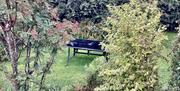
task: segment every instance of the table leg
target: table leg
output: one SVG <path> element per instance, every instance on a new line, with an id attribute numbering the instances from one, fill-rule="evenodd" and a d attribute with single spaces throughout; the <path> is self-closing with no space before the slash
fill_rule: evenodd
<path id="1" fill-rule="evenodd" d="M 109 59 L 108 57 L 108 53 L 107 52 L 103 52 L 103 54 L 106 60 L 107 63 Z"/>
<path id="2" fill-rule="evenodd" d="M 77 51 L 79 50 L 74 48 L 73 56 L 75 56 Z"/>
<path id="3" fill-rule="evenodd" d="M 88 56 L 90 52 L 88 49 Z"/>
<path id="4" fill-rule="evenodd" d="M 70 47 L 68 47 L 68 52 L 67 61 L 67 65 L 69 65 L 70 59 Z"/>

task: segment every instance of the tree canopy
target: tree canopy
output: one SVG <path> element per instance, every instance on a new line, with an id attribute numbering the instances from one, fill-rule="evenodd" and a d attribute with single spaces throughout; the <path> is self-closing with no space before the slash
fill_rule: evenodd
<path id="1" fill-rule="evenodd" d="M 11 68 L 6 65 L 4 65 L 3 71 L 5 75 L 11 84 L 12 88 L 13 91 L 17 91 L 21 90 L 25 91 L 32 90 L 37 90 L 48 89 L 44 86 L 44 82 L 46 78 L 46 76 L 55 60 L 56 59 L 54 59 L 58 49 L 58 44 L 60 39 L 62 38 L 60 32 L 55 29 L 57 28 L 54 28 L 54 23 L 51 19 L 51 14 L 52 13 L 48 12 L 52 10 L 48 8 L 48 3 L 42 0 L 30 0 L 26 1 L 20 0 L 13 1 L 15 0 L 5 0 L 4 4 L 1 9 L 0 14 L 0 47 L 2 47 L 3 51 L 7 57 L 11 65 Z M 42 59 L 42 54 L 44 53 L 44 49 L 48 50 L 49 56 L 46 56 L 50 59 Z M 19 62 L 23 60 L 24 62 L 24 68 L 19 68 Z M 26 58 L 24 59 L 19 60 L 21 59 L 19 58 L 23 56 L 22 55 Z M 34 54 L 36 55 L 32 55 L 32 53 Z M 33 79 L 36 78 L 38 79 Z"/>
<path id="2" fill-rule="evenodd" d="M 115 5 L 119 5 L 127 2 L 130 0 L 50 0 L 50 2 L 54 7 L 58 7 L 59 9 L 59 19 L 61 20 L 65 19 L 72 20 L 80 21 L 85 20 L 89 20 L 95 23 L 98 23 L 104 18 L 108 15 L 109 15 L 109 10 L 108 12 L 107 6 L 108 4 Z"/>
<path id="3" fill-rule="evenodd" d="M 161 19 L 161 23 L 165 25 L 166 25 L 168 31 L 176 31 L 176 29 L 180 23 L 180 1 L 178 0 L 159 0 L 158 5 L 158 6 L 161 10 L 163 14 L 160 18 Z"/>

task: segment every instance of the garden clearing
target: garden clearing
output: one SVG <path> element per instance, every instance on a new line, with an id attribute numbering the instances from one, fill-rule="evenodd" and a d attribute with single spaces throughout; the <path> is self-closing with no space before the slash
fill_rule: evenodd
<path id="1" fill-rule="evenodd" d="M 83 55 L 79 54 L 71 59 L 70 65 L 66 67 L 67 53 L 67 48 L 63 48 L 66 50 L 62 51 L 59 51 L 57 57 L 56 56 L 56 61 L 52 68 L 51 72 L 52 73 L 47 76 L 46 84 L 49 86 L 65 87 L 70 86 L 75 84 L 76 85 L 80 85 L 85 83 L 85 80 L 87 76 L 86 67 L 84 66 L 88 66 L 92 61 L 93 60 L 98 56 L 87 55 Z M 170 67 L 170 62 L 168 62 L 164 60 L 159 60 L 158 64 L 159 66 L 159 75 L 160 85 L 162 88 L 166 88 L 170 79 L 171 74 Z M 171 46 L 173 42 L 174 38 L 175 40 L 176 33 L 167 33 L 167 35 L 169 39 L 170 40 L 166 41 L 165 42 L 166 49 L 164 50 L 163 51 L 163 55 L 166 56 L 170 53 Z M 4 80 L 7 79 L 3 76 L 1 70 L 0 73 L 0 88 L 2 87 L 6 89 L 8 89 L 8 87 L 7 87 L 9 83 L 6 81 Z M 23 65 L 23 62 L 20 62 L 18 63 Z M 21 65 L 20 67 L 22 67 Z"/>

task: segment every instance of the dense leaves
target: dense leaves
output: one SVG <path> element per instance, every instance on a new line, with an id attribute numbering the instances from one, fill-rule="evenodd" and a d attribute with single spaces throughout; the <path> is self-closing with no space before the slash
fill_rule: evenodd
<path id="1" fill-rule="evenodd" d="M 102 41 L 105 37 L 107 33 L 106 32 L 102 30 L 101 26 L 104 25 L 102 23 L 94 24 L 93 22 L 89 21 L 82 21 L 80 24 L 80 28 L 79 33 L 78 31 L 75 35 L 75 38 L 86 39 L 101 40 Z"/>
<path id="2" fill-rule="evenodd" d="M 49 0 L 52 5 L 54 6 L 58 6 L 59 8 L 59 17 L 61 21 L 64 19 L 80 21 L 85 20 L 89 20 L 95 23 L 97 23 L 101 21 L 102 19 L 108 15 L 109 15 L 109 13 L 107 9 L 107 6 L 105 5 L 111 4 L 116 5 L 120 5 L 120 4 L 128 2 L 128 0 Z"/>
<path id="3" fill-rule="evenodd" d="M 1 14 L 0 21 L 1 30 L 0 31 L 0 38 L 1 46 L 5 54 L 10 62 L 11 66 L 12 65 L 11 69 L 8 65 L 3 65 L 8 69 L 3 69 L 4 74 L 11 83 L 12 89 L 13 91 L 17 91 L 21 90 L 25 91 L 32 90 L 39 90 L 49 89 L 45 87 L 45 82 L 46 76 L 49 72 L 54 62 L 58 47 L 58 44 L 62 37 L 54 27 L 54 23 L 51 18 L 52 18 L 52 13 L 50 13 L 51 9 L 51 8 L 48 7 L 48 3 L 47 3 L 43 0 L 27 0 L 29 1 L 16 0 L 16 2 L 12 0 L 4 0 L 6 4 L 4 5 L 3 9 L 0 13 Z M 22 61 L 24 66 L 23 68 L 19 68 L 19 62 Z M 43 59 L 43 54 L 46 54 L 46 59 Z"/>
<path id="4" fill-rule="evenodd" d="M 157 65 L 157 61 L 160 55 L 161 55 L 160 52 L 163 47 L 162 43 L 165 38 L 166 38 L 161 30 L 165 30 L 161 27 L 160 22 L 160 12 L 156 6 L 156 2 L 146 3 L 148 2 L 139 2 L 139 0 L 131 0 L 130 4 L 125 4 L 121 6 L 115 7 L 111 7 L 110 11 L 111 11 L 112 15 L 113 16 L 109 17 L 104 28 L 104 30 L 108 32 L 107 39 L 103 45 L 105 48 L 109 53 L 109 60 L 108 64 L 105 64 L 100 70 L 99 74 L 99 78 L 102 78 L 102 84 L 94 90 L 99 91 L 157 91 L 155 90 L 158 85 Z"/>
<path id="5" fill-rule="evenodd" d="M 166 25 L 167 29 L 167 31 L 176 31 L 176 29 L 178 26 L 179 23 L 180 25 L 180 1 L 178 0 L 159 0 L 158 5 L 159 9 L 160 8 L 163 13 L 163 15 L 161 17 L 161 23 L 165 25 Z"/>

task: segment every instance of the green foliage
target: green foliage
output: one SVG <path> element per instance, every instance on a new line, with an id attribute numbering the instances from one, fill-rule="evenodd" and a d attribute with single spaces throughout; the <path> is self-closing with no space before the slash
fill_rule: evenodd
<path id="1" fill-rule="evenodd" d="M 96 24 L 92 23 L 94 22 L 88 21 L 82 21 L 80 24 L 80 28 L 78 32 L 75 34 L 75 38 L 86 39 L 102 40 L 104 40 L 104 36 L 105 37 L 107 33 L 106 32 L 102 30 L 101 25 L 102 27 L 102 23 Z"/>
<path id="2" fill-rule="evenodd" d="M 0 63 L 6 61 L 8 61 L 7 55 L 6 54 L 1 44 L 0 46 Z"/>
<path id="3" fill-rule="evenodd" d="M 94 88 L 100 85 L 101 83 L 101 79 L 97 77 L 98 73 L 98 70 L 102 64 L 104 64 L 105 57 L 104 59 L 104 57 L 100 57 L 94 60 L 89 64 L 85 66 L 85 75 L 86 73 L 85 79 L 81 82 L 79 83 L 81 84 L 74 84 L 73 87 L 74 87 L 72 91 L 94 91 Z"/>
<path id="4" fill-rule="evenodd" d="M 91 87 L 95 87 L 100 85 L 101 81 L 101 79 L 97 77 L 99 69 L 100 69 L 101 65 L 103 65 L 105 61 L 105 58 L 104 57 L 100 57 L 98 58 L 97 58 L 90 63 L 86 68 L 87 76 L 87 86 Z"/>
<path id="5" fill-rule="evenodd" d="M 48 9 L 47 2 L 46 2 L 42 0 L 35 0 L 31 1 L 31 0 L 26 1 L 18 0 L 14 1 L 8 0 L 6 2 L 7 7 L 2 8 L 4 9 L 4 10 L 0 12 L 1 17 L 0 18 L 0 24 L 1 28 L 0 33 L 0 41 L 2 45 L 2 46 L 0 44 L 0 50 L 1 48 L 3 49 L 1 53 L 4 53 L 5 57 L 7 56 L 7 59 L 11 61 L 12 68 L 8 67 L 8 65 L 4 65 L 8 68 L 4 69 L 3 70 L 4 74 L 11 83 L 13 85 L 10 85 L 14 91 L 25 90 L 25 91 L 32 90 L 44 90 L 49 88 L 45 86 L 46 75 L 50 73 L 51 68 L 54 63 L 55 59 L 54 59 L 57 53 L 59 40 L 61 39 L 61 36 L 57 34 L 57 30 L 56 32 L 53 25 L 53 21 L 50 19 L 50 15 Z M 19 63 L 17 63 L 21 60 L 24 60 L 24 67 L 23 69 L 19 67 Z M 44 54 L 46 53 L 48 54 L 46 59 L 43 59 L 43 54 Z M 47 50 L 49 51 L 44 51 Z"/>
<path id="6" fill-rule="evenodd" d="M 161 20 L 160 18 L 162 24 L 166 25 L 168 31 L 176 31 L 176 27 L 177 29 L 179 22 L 180 24 L 180 1 L 178 0 L 159 0 L 158 3 L 158 7 L 160 8 L 163 13 L 163 15 L 161 16 Z"/>
<path id="7" fill-rule="evenodd" d="M 159 56 L 161 56 L 160 52 L 163 47 L 162 43 L 164 39 L 165 41 L 166 37 L 163 33 L 164 28 L 160 25 L 160 13 L 157 7 L 156 6 L 156 2 L 146 3 L 148 2 L 139 2 L 139 0 L 131 0 L 130 4 L 125 4 L 121 6 L 115 7 L 111 7 L 110 10 L 112 14 L 112 16 L 107 19 L 106 25 L 103 29 L 108 32 L 107 39 L 103 44 L 102 44 L 109 53 L 109 62 L 100 68 L 99 76 L 103 81 L 101 85 L 94 90 L 99 91 L 155 91 L 155 90 L 158 85 L 158 79 L 157 68 L 158 70 L 157 64 Z"/>
<path id="8" fill-rule="evenodd" d="M 95 23 L 101 22 L 101 20 L 107 16 L 108 14 L 109 16 L 109 12 L 106 6 L 106 5 L 111 4 L 115 5 L 119 5 L 128 1 L 130 0 L 49 0 L 54 6 L 58 5 L 59 9 L 59 16 L 60 20 L 63 20 L 64 18 L 69 20 L 73 20 L 80 21 L 89 20 Z"/>

